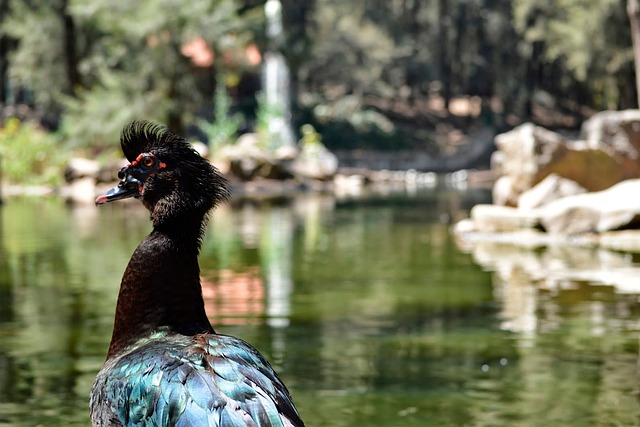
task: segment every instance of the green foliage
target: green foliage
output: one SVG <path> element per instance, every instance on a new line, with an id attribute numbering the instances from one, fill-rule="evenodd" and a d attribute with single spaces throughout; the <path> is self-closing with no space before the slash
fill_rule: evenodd
<path id="1" fill-rule="evenodd" d="M 312 125 L 308 124 L 301 125 L 301 131 L 302 137 L 300 141 L 300 145 L 304 147 L 305 146 L 311 146 L 322 145 L 322 137 Z"/>
<path id="2" fill-rule="evenodd" d="M 14 85 L 30 89 L 38 106 L 46 111 L 56 111 L 60 105 L 57 101 L 61 94 L 70 89 L 65 70 L 65 54 L 63 42 L 63 26 L 59 12 L 62 0 L 53 0 L 46 2 L 38 2 L 37 6 L 33 7 L 32 2 L 14 1 L 10 2 L 11 12 L 3 21 L 0 27 L 0 35 L 4 35 L 19 41 L 18 47 L 10 56 L 9 74 Z"/>
<path id="3" fill-rule="evenodd" d="M 342 94 L 353 94 L 364 98 L 371 96 L 392 99 L 427 97 L 438 82 L 444 96 L 467 94 L 488 95 L 492 89 L 488 76 L 494 72 L 504 75 L 520 70 L 504 67 L 505 57 L 512 56 L 517 39 L 512 34 L 509 2 L 500 0 L 428 0 L 399 2 L 362 0 L 347 2 L 336 0 L 317 0 L 312 23 L 308 31 L 313 40 L 312 54 L 300 67 L 305 83 L 330 99 Z M 327 85 L 332 81 L 340 85 Z"/>
<path id="4" fill-rule="evenodd" d="M 515 0 L 513 6 L 515 27 L 530 46 L 539 43 L 542 47 L 542 53 L 548 62 L 561 64 L 575 79 L 589 86 L 595 103 L 602 108 L 615 107 L 615 103 L 623 94 L 619 93 L 620 81 L 628 76 L 633 59 L 629 29 L 629 25 L 624 6 L 620 0 L 562 0 L 542 3 L 531 0 Z"/>
<path id="5" fill-rule="evenodd" d="M 215 154 L 221 147 L 234 143 L 236 135 L 243 121 L 242 115 L 238 113 L 234 114 L 230 114 L 231 104 L 231 99 L 227 93 L 226 82 L 226 76 L 223 74 L 219 74 L 216 80 L 217 84 L 214 99 L 214 119 L 212 122 L 202 119 L 198 119 L 198 126 L 204 132 L 208 139 L 210 150 Z"/>
<path id="6" fill-rule="evenodd" d="M 320 159 L 320 156 L 327 152 L 326 148 L 322 142 L 322 137 L 311 124 L 303 124 L 300 129 L 302 136 L 299 142 L 300 154 L 301 159 L 312 160 Z"/>
<path id="7" fill-rule="evenodd" d="M 330 104 L 322 104 L 315 106 L 314 110 L 316 117 L 320 123 L 324 123 L 345 121 L 357 131 L 362 133 L 371 132 L 378 132 L 382 134 L 391 134 L 394 130 L 394 124 L 386 117 L 382 114 L 372 109 L 368 109 L 364 107 L 357 97 L 353 96 L 347 95 Z"/>
<path id="8" fill-rule="evenodd" d="M 521 94 L 527 83 L 525 76 L 527 64 L 518 56 L 517 45 L 519 41 L 512 27 L 510 0 L 433 0 L 407 1 L 357 0 L 350 2 L 335 0 L 317 0 L 306 31 L 312 41 L 309 56 L 292 62 L 300 66 L 293 72 L 299 77 L 298 100 L 304 108 L 312 111 L 313 117 L 304 120 L 315 123 L 322 132 L 328 147 L 337 148 L 335 135 L 349 148 L 364 148 L 368 147 L 395 149 L 404 146 L 439 151 L 434 142 L 437 124 L 451 119 L 448 104 L 457 97 L 472 95 L 481 97 L 486 102 L 492 97 L 503 102 L 510 114 L 520 115 L 523 111 Z M 438 98 L 438 107 L 428 101 Z"/>
<path id="9" fill-rule="evenodd" d="M 141 94 L 136 86 L 137 80 L 128 78 L 126 73 L 113 73 L 104 73 L 100 83 L 96 85 L 90 90 L 81 90 L 76 98 L 67 97 L 64 104 L 66 109 L 62 124 L 62 131 L 65 136 L 65 143 L 74 149 L 91 147 L 95 150 L 111 149 L 116 148 L 120 132 L 124 124 L 138 118 L 142 118 L 162 122 L 166 120 L 168 104 L 160 91 L 151 91 L 147 93 Z"/>
<path id="10" fill-rule="evenodd" d="M 41 129 L 32 122 L 21 122 L 17 119 L 13 118 L 6 121 L 4 127 L 0 129 L 0 156 L 2 177 L 13 183 L 26 184 L 59 184 L 62 178 L 62 170 L 68 159 L 65 151 L 60 149 L 60 141 L 53 135 Z"/>
<path id="11" fill-rule="evenodd" d="M 333 80 L 353 89 L 356 93 L 376 92 L 380 91 L 388 94 L 395 90 L 390 86 L 396 83 L 401 83 L 400 76 L 385 76 L 385 72 L 394 64 L 411 54 L 410 49 L 400 41 L 393 40 L 392 36 L 383 23 L 376 22 L 368 16 L 368 10 L 361 1 L 349 2 L 334 0 L 318 1 L 315 17 L 316 28 L 313 35 L 315 40 L 313 56 L 304 66 L 305 72 L 309 72 L 309 77 L 312 82 L 319 82 Z"/>
<path id="12" fill-rule="evenodd" d="M 628 20 L 622 0 L 561 0 L 556 2 L 528 0 L 439 0 L 410 1 L 358 0 L 350 2 L 335 0 L 316 0 L 312 11 L 308 11 L 309 23 L 297 24 L 291 19 L 291 25 L 302 25 L 312 41 L 306 57 L 294 56 L 295 72 L 300 78 L 300 95 L 318 94 L 325 99 L 314 104 L 331 108 L 344 97 L 357 96 L 365 112 L 370 107 L 401 125 L 417 121 L 422 117 L 428 122 L 440 119 L 430 117 L 430 111 L 421 101 L 439 95 L 446 103 L 457 96 L 471 95 L 500 101 L 505 115 L 514 115 L 522 120 L 531 120 L 531 105 L 537 91 L 545 91 L 558 101 L 566 100 L 593 108 L 629 108 L 635 106 L 635 97 L 627 94 L 634 85 Z"/>
<path id="13" fill-rule="evenodd" d="M 264 93 L 261 92 L 256 95 L 257 101 L 256 120 L 255 131 L 258 135 L 260 144 L 265 148 L 273 150 L 277 149 L 277 144 L 272 139 L 269 124 L 282 118 L 284 111 L 283 106 L 268 102 Z"/>
<path id="14" fill-rule="evenodd" d="M 473 123 L 458 120 L 448 108 L 457 97 L 479 96 L 482 102 L 484 125 L 509 126 L 534 118 L 536 94 L 547 92 L 558 113 L 572 114 L 577 124 L 588 109 L 635 107 L 633 60 L 628 22 L 622 0 L 560 0 L 555 2 L 528 0 L 352 0 L 317 0 L 300 2 L 283 0 L 285 39 L 265 41 L 263 1 L 243 0 L 192 0 L 187 6 L 182 0 L 142 1 L 61 0 L 41 1 L 7 0 L 11 10 L 1 18 L 0 35 L 12 40 L 8 74 L 10 94 L 20 93 L 48 118 L 62 118 L 64 138 L 73 147 L 113 147 L 120 127 L 131 119 L 143 117 L 165 123 L 180 133 L 188 122 L 197 122 L 209 136 L 214 150 L 237 130 L 237 118 L 216 111 L 216 123 L 208 124 L 196 121 L 197 114 L 211 94 L 214 73 L 231 73 L 246 84 L 234 105 L 253 105 L 256 54 L 249 62 L 246 47 L 254 43 L 263 54 L 268 49 L 280 51 L 291 67 L 294 119 L 315 124 L 324 136 L 325 143 L 335 148 L 335 143 L 362 147 L 393 142 L 432 150 L 436 126 L 449 119 L 451 127 L 473 127 Z M 268 136 L 268 124 L 282 115 L 281 107 L 258 102 L 257 130 L 266 146 L 274 147 Z M 185 48 L 196 39 L 202 41 L 211 52 L 213 64 L 196 64 Z M 228 109 L 231 102 L 216 95 L 216 109 Z"/>
<path id="15" fill-rule="evenodd" d="M 94 135 L 92 145 L 104 138 L 96 123 L 108 122 L 107 129 L 109 133 L 133 117 L 144 117 L 167 123 L 173 130 L 181 132 L 183 123 L 194 120 L 195 112 L 203 101 L 203 93 L 199 90 L 197 75 L 193 72 L 191 61 L 182 51 L 183 46 L 197 37 L 203 38 L 214 52 L 235 48 L 239 51 L 251 35 L 245 29 L 253 23 L 238 19 L 236 12 L 238 2 L 233 0 L 199 1 L 190 2 L 187 8 L 181 0 L 133 3 L 129 2 L 101 2 L 87 6 L 78 6 L 74 9 L 78 17 L 92 23 L 108 36 L 102 37 L 94 43 L 94 54 L 88 57 L 86 62 L 91 65 L 99 79 L 98 84 L 75 101 L 77 107 L 69 110 L 67 123 L 72 123 L 73 137 Z"/>
<path id="16" fill-rule="evenodd" d="M 54 0 L 50 2 L 33 2 L 11 1 L 11 13 L 5 19 L 2 31 L 19 41 L 10 65 L 13 86 L 25 89 L 36 96 L 36 105 L 49 114 L 64 110 L 63 125 L 65 135 L 73 146 L 110 146 L 125 121 L 141 117 L 161 121 L 180 133 L 185 123 L 193 120 L 206 92 L 204 82 L 211 75 L 212 67 L 196 66 L 183 48 L 196 38 L 202 39 L 213 53 L 216 67 L 245 67 L 242 52 L 262 23 L 262 15 L 249 8 L 240 19 L 238 12 L 245 3 L 240 0 L 193 0 L 186 6 L 182 0 L 147 1 L 137 2 L 88 0 Z M 71 86 L 70 70 L 76 72 L 82 85 Z M 67 36 L 73 36 L 72 49 L 62 42 Z"/>

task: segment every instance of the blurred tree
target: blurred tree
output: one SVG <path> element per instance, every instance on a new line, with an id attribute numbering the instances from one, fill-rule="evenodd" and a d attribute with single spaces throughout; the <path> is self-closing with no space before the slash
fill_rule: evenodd
<path id="1" fill-rule="evenodd" d="M 630 22 L 632 41 L 634 56 L 636 80 L 636 89 L 638 104 L 640 108 L 640 3 L 636 0 L 627 0 L 627 12 Z"/>
<path id="2" fill-rule="evenodd" d="M 480 96 L 487 125 L 500 125 L 500 120 L 491 113 L 491 99 L 499 95 L 505 105 L 514 105 L 521 94 L 517 89 L 521 85 L 526 68 L 517 54 L 518 38 L 512 23 L 511 4 L 510 0 L 400 0 L 396 1 L 364 0 L 345 2 L 334 0 L 315 0 L 311 23 L 304 25 L 311 52 L 298 69 L 299 91 L 302 99 L 313 108 L 320 105 L 320 113 L 335 110 L 334 118 L 343 116 L 337 107 L 345 96 L 357 100 L 364 113 L 372 110 L 391 120 L 396 129 L 390 134 L 394 139 L 400 131 L 418 146 L 432 146 L 433 139 L 424 133 L 426 129 L 432 129 L 450 115 L 448 111 L 450 102 L 455 96 Z M 445 103 L 440 111 L 427 101 L 438 97 Z M 381 117 L 369 114 L 377 122 L 382 123 Z M 293 28 L 294 32 L 301 33 L 300 28 Z M 364 139 L 372 141 L 368 134 Z"/>
<path id="3" fill-rule="evenodd" d="M 20 42 L 12 57 L 10 72 L 14 81 L 34 94 L 38 107 L 55 114 L 64 106 L 65 113 L 63 126 L 68 140 L 77 145 L 101 145 L 111 141 L 124 122 L 140 116 L 163 122 L 180 133 L 186 120 L 192 120 L 204 101 L 203 95 L 211 96 L 214 69 L 241 69 L 247 65 L 244 52 L 254 33 L 260 31 L 262 23 L 262 10 L 242 0 L 193 0 L 187 8 L 180 0 L 125 2 L 55 0 L 44 2 L 15 0 L 10 3 L 11 12 L 7 18 L 5 32 Z M 201 41 L 198 53 L 186 52 L 185 46 L 197 39 Z M 210 57 L 202 62 L 202 55 Z"/>
<path id="4" fill-rule="evenodd" d="M 211 96 L 211 83 L 214 79 L 214 68 L 219 70 L 243 68 L 246 64 L 245 48 L 261 25 L 261 11 L 248 9 L 241 18 L 237 12 L 243 3 L 236 0 L 192 0 L 187 8 L 180 0 L 168 0 L 161 2 L 149 1 L 133 3 L 129 2 L 80 2 L 72 9 L 79 20 L 89 27 L 99 28 L 104 35 L 96 39 L 83 64 L 93 75 L 98 76 L 96 85 L 68 104 L 69 112 L 66 117 L 65 127 L 72 139 L 85 138 L 88 133 L 98 139 L 113 136 L 112 129 L 100 127 L 102 134 L 96 135 L 94 122 L 106 119 L 117 129 L 126 121 L 141 116 L 165 122 L 173 131 L 182 132 L 185 121 L 195 121 L 195 115 L 204 102 L 203 95 Z M 184 48 L 195 40 L 192 51 Z"/>
<path id="5" fill-rule="evenodd" d="M 529 46 L 538 46 L 538 49 L 529 49 L 529 58 L 536 62 L 541 61 L 547 72 L 555 68 L 551 80 L 546 76 L 547 83 L 543 89 L 566 96 L 572 96 L 574 101 L 598 108 L 628 108 L 635 105 L 635 91 L 630 91 L 628 85 L 633 78 L 633 57 L 628 21 L 625 12 L 625 0 L 561 0 L 543 3 L 532 0 L 514 0 L 514 25 L 523 35 Z M 567 71 L 572 78 L 562 74 Z M 541 84 L 546 83 L 540 79 Z"/>
<path id="6" fill-rule="evenodd" d="M 283 24 L 286 30 L 286 43 L 287 49 L 283 52 L 291 69 L 291 77 L 292 81 L 291 88 L 293 89 L 292 98 L 295 99 L 297 95 L 295 91 L 298 87 L 299 70 L 303 68 L 305 63 L 311 59 L 313 42 L 309 36 L 312 30 L 310 28 L 313 24 L 313 15 L 316 9 L 316 0 L 308 0 L 304 1 L 294 0 L 282 0 L 283 10 Z"/>
<path id="7" fill-rule="evenodd" d="M 9 101 L 8 84 L 9 53 L 12 49 L 15 42 L 4 32 L 0 30 L 0 105 L 5 105 Z M 0 28 L 3 28 L 3 22 L 7 14 L 8 8 L 8 0 L 0 0 Z M 0 125 L 1 123 L 1 116 L 0 114 Z"/>
<path id="8" fill-rule="evenodd" d="M 3 8 L 10 7 L 10 14 L 3 16 L 2 35 L 18 41 L 17 48 L 11 52 L 8 70 L 9 77 L 13 82 L 12 86 L 28 89 L 36 104 L 51 117 L 54 118 L 61 113 L 60 99 L 62 94 L 73 94 L 75 88 L 80 82 L 75 51 L 75 25 L 69 13 L 67 0 L 52 0 L 48 2 L 18 1 L 3 2 Z"/>
<path id="9" fill-rule="evenodd" d="M 313 123 L 331 147 L 410 146 L 438 150 L 437 135 L 447 135 L 453 128 L 466 132 L 475 126 L 488 125 L 500 129 L 528 120 L 541 120 L 541 104 L 549 126 L 576 126 L 594 109 L 635 106 L 634 74 L 629 23 L 624 7 L 626 0 L 560 0 L 556 1 L 512 0 L 282 0 L 286 40 L 281 47 L 292 72 L 296 124 Z M 91 0 L 0 0 L 0 12 L 9 5 L 0 30 L 0 78 L 6 67 L 6 52 L 12 49 L 7 72 L 12 85 L 33 96 L 33 104 L 53 118 L 64 112 L 64 129 L 68 140 L 78 145 L 104 144 L 111 140 L 125 121 L 142 116 L 168 123 L 173 130 L 181 131 L 185 123 L 196 123 L 195 116 L 210 116 L 216 73 L 225 72 L 234 109 L 241 108 L 248 119 L 255 117 L 255 93 L 260 89 L 257 65 L 268 42 L 264 36 L 263 0 L 192 0 L 187 7 L 181 0 L 127 2 Z M 460 113 L 460 103 L 479 103 L 481 113 Z"/>
<path id="10" fill-rule="evenodd" d="M 340 122 L 352 130 L 356 127 L 340 107 L 349 99 L 351 115 L 356 109 L 364 113 L 373 111 L 392 121 L 391 139 L 396 141 L 399 131 L 409 138 L 404 140 L 420 146 L 432 146 L 434 140 L 425 131 L 445 123 L 467 130 L 475 121 L 456 117 L 450 107 L 451 100 L 462 97 L 477 96 L 480 100 L 480 123 L 501 129 L 530 119 L 549 126 L 577 126 L 593 109 L 630 107 L 635 105 L 635 92 L 626 89 L 633 80 L 629 27 L 624 11 L 624 0 L 560 0 L 556 2 L 539 2 L 531 0 L 356 0 L 349 2 L 334 0 L 314 0 L 302 13 L 299 5 L 297 15 L 302 24 L 289 20 L 289 31 L 297 36 L 295 46 L 304 46 L 302 60 L 293 63 L 297 79 L 299 100 L 309 120 Z M 360 134 L 363 144 L 370 145 L 375 138 Z M 438 99 L 445 107 L 438 112 L 436 104 L 428 101 Z M 321 122 L 318 127 L 324 132 L 328 129 Z M 344 135 L 345 127 L 340 127 L 339 135 Z M 326 142 L 334 146 L 330 136 Z"/>

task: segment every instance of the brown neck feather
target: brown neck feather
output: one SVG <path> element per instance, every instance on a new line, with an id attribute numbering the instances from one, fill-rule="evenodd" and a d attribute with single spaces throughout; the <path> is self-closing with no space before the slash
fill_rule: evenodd
<path id="1" fill-rule="evenodd" d="M 199 275 L 198 254 L 202 223 L 201 219 L 182 223 L 178 230 L 176 226 L 165 230 L 158 226 L 144 239 L 134 252 L 123 276 L 117 303 L 113 335 L 108 354 L 108 358 L 116 354 L 139 339 L 147 336 L 162 327 L 184 335 L 194 335 L 198 333 L 215 333 L 206 316 Z"/>

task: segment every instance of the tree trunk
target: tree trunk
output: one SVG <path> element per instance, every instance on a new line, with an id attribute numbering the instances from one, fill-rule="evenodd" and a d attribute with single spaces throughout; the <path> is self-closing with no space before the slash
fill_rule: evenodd
<path id="1" fill-rule="evenodd" d="M 307 0 L 303 1 L 295 0 L 282 0 L 283 25 L 287 42 L 287 48 L 282 52 L 285 56 L 290 69 L 290 97 L 293 109 L 292 113 L 295 117 L 299 111 L 298 104 L 298 93 L 300 90 L 299 71 L 301 67 L 310 58 L 312 49 L 312 41 L 310 37 L 310 30 L 313 25 L 312 19 L 316 6 L 316 0 Z"/>
<path id="2" fill-rule="evenodd" d="M 627 11 L 630 22 L 633 47 L 635 65 L 636 83 L 636 89 L 638 96 L 637 102 L 640 109 L 640 5 L 638 0 L 627 0 Z"/>
<path id="3" fill-rule="evenodd" d="M 69 0 L 64 0 L 61 4 L 58 12 L 63 25 L 64 37 L 63 35 L 64 57 L 66 74 L 68 85 L 68 95 L 75 96 L 76 91 L 81 84 L 80 74 L 78 70 L 78 56 L 76 46 L 76 40 L 77 36 L 75 23 L 72 16 L 69 13 Z"/>
<path id="4" fill-rule="evenodd" d="M 6 105 L 8 98 L 8 89 L 9 85 L 8 78 L 8 69 L 9 67 L 8 56 L 11 49 L 11 42 L 6 34 L 0 34 L 0 105 Z M 0 0 L 0 26 L 8 11 L 8 0 Z"/>
<path id="5" fill-rule="evenodd" d="M 448 52 L 449 48 L 449 30 L 450 24 L 449 11 L 447 7 L 448 0 L 439 0 L 439 12 L 438 34 L 439 40 L 438 55 L 438 59 L 440 71 L 440 77 L 442 84 L 442 95 L 444 99 L 444 108 L 448 110 L 451 97 L 451 87 L 452 69 L 450 60 L 450 56 Z"/>

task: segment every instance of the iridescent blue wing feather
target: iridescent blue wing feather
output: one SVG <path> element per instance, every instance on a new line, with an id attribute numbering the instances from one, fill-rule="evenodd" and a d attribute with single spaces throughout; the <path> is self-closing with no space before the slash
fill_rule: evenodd
<path id="1" fill-rule="evenodd" d="M 107 361 L 97 378 L 92 392 L 91 407 L 93 425 L 138 426 L 252 426 L 262 427 L 303 425 L 286 388 L 269 365 L 256 350 L 242 340 L 228 336 L 216 335 L 202 335 L 191 337 L 176 335 L 169 335 L 141 341 L 122 355 Z"/>

